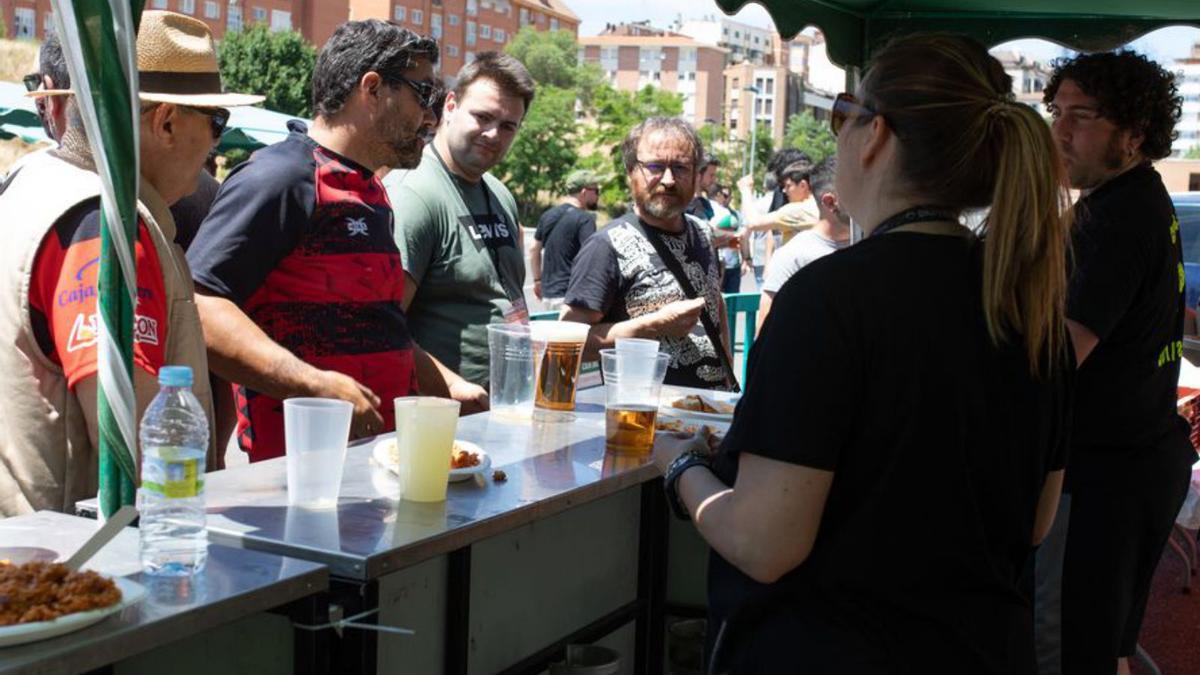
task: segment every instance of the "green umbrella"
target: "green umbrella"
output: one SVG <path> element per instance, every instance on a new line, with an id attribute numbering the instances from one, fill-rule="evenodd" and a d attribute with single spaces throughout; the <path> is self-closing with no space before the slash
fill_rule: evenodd
<path id="1" fill-rule="evenodd" d="M 53 14 L 101 183 L 101 245 L 99 275 L 99 334 L 98 348 L 100 473 L 99 504 L 104 518 L 135 499 L 136 404 L 132 382 L 133 317 L 136 300 L 136 272 L 133 249 L 137 238 L 138 140 L 137 115 L 138 111 L 135 33 L 144 4 L 143 0 L 55 0 Z"/>

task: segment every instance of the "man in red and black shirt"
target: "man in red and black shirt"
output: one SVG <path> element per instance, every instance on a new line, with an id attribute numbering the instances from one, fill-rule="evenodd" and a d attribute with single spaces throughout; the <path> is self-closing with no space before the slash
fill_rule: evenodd
<path id="1" fill-rule="evenodd" d="M 377 175 L 394 167 L 415 167 L 434 122 L 436 42 L 380 20 L 342 24 L 320 53 L 312 79 L 316 118 L 310 130 L 293 121 L 288 139 L 260 151 L 229 175 L 188 252 L 213 371 L 237 384 L 239 445 L 256 461 L 284 455 L 282 400 L 296 395 L 344 399 L 354 404 L 353 437 L 377 434 L 394 428 L 393 398 L 418 393 L 452 397 L 464 403 L 464 412 L 486 406 L 486 391 L 468 383 L 423 352 L 411 339 L 402 308 L 404 276 L 394 239 L 392 208 Z"/>

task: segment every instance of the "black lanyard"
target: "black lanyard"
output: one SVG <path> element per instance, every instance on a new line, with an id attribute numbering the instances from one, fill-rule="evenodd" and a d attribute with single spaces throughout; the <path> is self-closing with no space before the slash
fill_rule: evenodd
<path id="1" fill-rule="evenodd" d="M 481 235 L 477 232 L 470 232 L 471 239 L 487 251 L 488 255 L 492 262 L 494 270 L 501 284 L 512 301 L 523 296 L 523 291 L 512 284 L 507 282 L 500 262 L 499 251 L 481 240 Z M 493 195 L 486 185 L 486 181 L 482 175 L 478 184 L 482 191 L 489 219 L 492 223 L 499 219 L 510 225 L 510 231 L 515 247 L 518 241 L 516 232 L 502 212 L 498 217 L 492 206 Z M 448 176 L 457 191 L 469 217 L 473 218 L 467 198 L 460 185 L 458 177 L 452 172 L 436 148 L 431 146 L 431 150 Z"/>
<path id="2" fill-rule="evenodd" d="M 957 218 L 951 213 L 935 207 L 917 206 L 902 211 L 889 217 L 877 226 L 870 235 L 872 237 L 884 234 L 903 226 L 918 222 L 957 222 Z"/>

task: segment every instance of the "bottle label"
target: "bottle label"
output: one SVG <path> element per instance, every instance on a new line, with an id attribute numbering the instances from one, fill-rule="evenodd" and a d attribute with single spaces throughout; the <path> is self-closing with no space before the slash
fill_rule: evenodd
<path id="1" fill-rule="evenodd" d="M 204 455 L 191 448 L 161 447 L 153 450 L 144 460 L 142 487 L 163 497 L 174 499 L 197 497 L 203 493 L 204 482 L 202 476 L 201 463 Z"/>

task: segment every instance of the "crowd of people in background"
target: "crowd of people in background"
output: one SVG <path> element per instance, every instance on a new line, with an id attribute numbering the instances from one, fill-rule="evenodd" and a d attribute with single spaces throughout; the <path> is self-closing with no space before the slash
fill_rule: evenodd
<path id="1" fill-rule="evenodd" d="M 817 672 L 1128 673 L 1153 570 L 1185 492 L 1195 452 L 1175 408 L 1185 306 L 1178 223 L 1152 160 L 1167 155 L 1180 104 L 1172 75 L 1132 51 L 1082 55 L 1061 63 L 1045 93 L 1053 125 L 1013 98 L 1010 78 L 981 45 L 958 35 L 928 34 L 902 37 L 879 49 L 857 92 L 838 95 L 830 118 L 838 155 L 816 163 L 795 148 L 775 153 L 760 195 L 751 176 L 721 185 L 718 161 L 688 122 L 653 116 L 631 129 L 618 150 L 633 199 L 629 213 L 597 226 L 598 195 L 608 176 L 580 169 L 566 178 L 561 202 L 541 215 L 530 248 L 533 294 L 565 319 L 590 324 L 585 360 L 624 337 L 652 338 L 669 357 L 668 385 L 743 392 L 732 425 L 715 455 L 704 435 L 660 435 L 654 450 L 669 504 L 711 544 L 709 657 L 714 672 Z M 505 158 L 537 93 L 534 80 L 513 56 L 482 52 L 445 84 L 437 74 L 438 44 L 395 24 L 372 20 L 341 24 L 319 54 L 311 82 L 315 119 L 236 167 L 219 185 L 204 168 L 233 107 L 257 104 L 263 97 L 222 91 L 211 33 L 203 22 L 172 12 L 146 11 L 138 34 L 140 167 L 133 381 L 139 418 L 156 391 L 154 376 L 165 365 L 188 365 L 212 428 L 208 467 L 219 470 L 229 437 L 255 462 L 284 455 L 282 400 L 297 396 L 333 397 L 353 403 L 352 438 L 394 430 L 393 398 L 418 393 L 455 399 L 467 415 L 488 408 L 488 324 L 528 322 L 524 228 L 513 194 L 493 171 Z M 0 258 L 0 381 L 0 515 L 71 508 L 97 490 L 98 270 L 101 184 L 59 45 L 51 38 L 29 83 L 54 148 L 23 159 L 0 184 L 7 237 Z M 748 381 L 738 382 L 725 299 L 751 270 L 761 292 L 760 338 L 750 355 Z M 988 212 L 975 229 L 964 218 L 982 208 Z M 851 246 L 852 222 L 866 237 Z"/>

